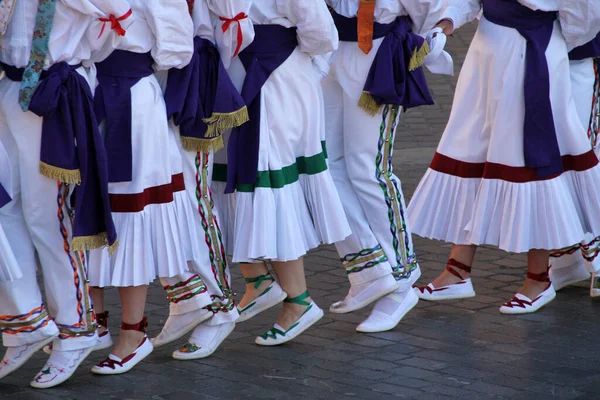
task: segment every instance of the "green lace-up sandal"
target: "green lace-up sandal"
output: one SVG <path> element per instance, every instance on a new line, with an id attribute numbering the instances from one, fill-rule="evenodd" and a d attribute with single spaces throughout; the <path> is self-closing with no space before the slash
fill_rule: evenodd
<path id="1" fill-rule="evenodd" d="M 322 318 L 324 314 L 323 310 L 318 307 L 314 301 L 309 302 L 305 301 L 309 296 L 308 290 L 302 294 L 294 298 L 286 298 L 284 302 L 306 306 L 307 308 L 298 321 L 289 328 L 287 330 L 276 324 L 268 331 L 264 334 L 256 338 L 255 343 L 264 346 L 274 346 L 282 344 L 292 340 L 309 328 Z"/>
<path id="2" fill-rule="evenodd" d="M 240 315 L 239 319 L 236 321 L 237 323 L 245 321 L 270 308 L 282 302 L 287 296 L 281 287 L 270 274 L 266 274 L 251 278 L 246 278 L 245 280 L 247 284 L 254 283 L 254 288 L 258 289 L 264 281 L 269 281 L 273 282 L 252 302 L 242 308 L 237 308 Z"/>

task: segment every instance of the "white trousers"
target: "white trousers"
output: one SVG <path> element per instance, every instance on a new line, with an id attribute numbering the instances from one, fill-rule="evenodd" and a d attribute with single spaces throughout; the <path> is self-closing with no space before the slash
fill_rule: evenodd
<path id="1" fill-rule="evenodd" d="M 587 128 L 590 126 L 590 119 L 591 115 L 594 111 L 590 108 L 594 94 L 594 86 L 596 79 L 596 75 L 594 69 L 594 59 L 579 60 L 570 62 L 570 75 L 572 87 L 573 98 L 577 108 L 577 111 L 583 125 Z M 582 246 L 581 251 L 576 251 L 570 254 L 566 254 L 556 257 L 559 253 L 553 254 L 550 260 L 551 267 L 555 270 L 570 267 L 576 267 L 582 264 L 592 273 L 596 273 L 600 272 L 600 256 L 596 257 L 594 261 L 587 261 L 581 254 L 585 252 L 591 255 L 595 254 L 600 246 L 600 241 L 594 241 L 594 235 L 587 234 Z M 600 152 L 600 140 L 596 140 L 596 153 Z"/>
<path id="2" fill-rule="evenodd" d="M 397 279 L 406 279 L 418 268 L 409 226 L 406 217 L 406 207 L 400 180 L 393 172 L 392 157 L 394 140 L 401 111 L 399 107 L 387 106 L 373 118 L 357 105 L 357 100 L 350 97 L 334 79 L 327 77 L 323 81 L 323 89 L 325 98 L 327 143 L 329 166 L 352 230 L 352 235 L 336 244 L 351 284 L 360 284 L 393 273 Z"/>
<path id="3" fill-rule="evenodd" d="M 8 190 L 14 199 L 0 210 L 0 221 L 19 264 L 23 277 L 15 281 L 0 283 L 0 324 L 4 346 L 17 346 L 35 342 L 55 334 L 59 327 L 61 334 L 54 344 L 56 350 L 71 350 L 89 347 L 95 343 L 95 330 L 91 321 L 93 313 L 89 296 L 86 272 L 87 258 L 83 252 L 74 253 L 67 250 L 71 237 L 71 225 L 69 203 L 72 188 L 65 187 L 39 173 L 42 119 L 30 112 L 23 112 L 18 103 L 19 83 L 4 78 L 0 82 L 0 139 L 9 156 L 11 168 L 11 186 Z M 43 271 L 47 308 L 43 301 L 36 275 L 37 262 L 36 251 Z"/>

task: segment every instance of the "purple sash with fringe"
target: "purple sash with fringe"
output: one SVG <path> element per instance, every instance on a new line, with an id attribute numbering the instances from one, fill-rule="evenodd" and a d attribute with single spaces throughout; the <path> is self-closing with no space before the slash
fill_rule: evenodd
<path id="1" fill-rule="evenodd" d="M 255 25 L 255 38 L 252 44 L 240 53 L 239 57 L 245 68 L 246 75 L 241 94 L 247 106 L 250 121 L 240 127 L 233 130 L 228 143 L 228 161 L 226 193 L 232 193 L 238 184 L 254 184 L 257 177 L 260 134 L 261 98 L 261 89 L 272 73 L 290 57 L 298 44 L 296 28 L 286 28 L 280 25 Z"/>
<path id="2" fill-rule="evenodd" d="M 110 245 L 116 243 L 116 232 L 112 218 L 108 193 L 108 183 L 107 162 L 105 150 L 94 111 L 92 95 L 89 85 L 85 78 L 75 70 L 80 66 L 72 66 L 62 62 L 53 65 L 41 75 L 41 81 L 33 96 L 29 107 L 30 111 L 43 118 L 40 161 L 42 169 L 47 168 L 43 175 L 50 176 L 56 171 L 57 176 L 73 175 L 71 181 L 62 183 L 78 184 L 75 190 L 75 211 L 72 250 L 80 250 Z M 22 80 L 24 69 L 2 64 L 8 79 L 18 82 Z"/>
<path id="3" fill-rule="evenodd" d="M 550 98 L 550 81 L 548 64 L 545 53 L 550 41 L 557 16 L 557 12 L 534 11 L 520 4 L 515 0 L 483 0 L 483 15 L 489 21 L 495 24 L 516 29 L 526 40 L 524 95 L 525 99 L 524 142 L 524 152 L 525 166 L 536 169 L 537 177 L 542 179 L 559 174 L 563 172 L 563 166 L 556 133 Z"/>
<path id="4" fill-rule="evenodd" d="M 412 20 L 407 16 L 400 16 L 393 22 L 389 24 L 374 23 L 373 39 L 384 38 L 378 50 L 366 80 L 364 92 L 369 94 L 377 106 L 387 105 L 399 105 L 407 109 L 423 105 L 435 104 L 428 88 L 422 65 L 423 60 L 428 51 L 425 40 L 412 32 Z M 332 11 L 332 16 L 339 33 L 340 41 L 353 42 L 358 42 L 357 23 L 357 17 L 347 18 Z"/>
<path id="5" fill-rule="evenodd" d="M 105 61 L 96 64 L 97 70 L 98 86 L 95 91 L 94 104 L 98 122 L 105 121 L 105 130 L 104 139 L 108 160 L 108 170 L 109 182 L 130 182 L 132 178 L 132 109 L 131 88 L 143 78 L 151 75 L 155 72 L 152 67 L 154 63 L 151 53 L 137 53 L 120 50 L 115 50 Z"/>
<path id="6" fill-rule="evenodd" d="M 572 50 L 569 54 L 569 58 L 574 61 L 600 57 L 600 33 L 598 33 L 596 37 L 591 41 L 587 43 Z"/>
<path id="7" fill-rule="evenodd" d="M 191 62 L 185 67 L 181 69 L 173 69 L 169 71 L 167 87 L 165 94 L 168 119 L 173 118 L 173 122 L 180 127 L 180 133 L 183 147 L 189 151 L 218 151 L 223 145 L 222 134 L 227 129 L 239 126 L 248 120 L 248 115 L 243 99 L 233 84 L 223 65 L 217 48 L 211 41 L 198 37 L 194 37 L 194 52 Z"/>

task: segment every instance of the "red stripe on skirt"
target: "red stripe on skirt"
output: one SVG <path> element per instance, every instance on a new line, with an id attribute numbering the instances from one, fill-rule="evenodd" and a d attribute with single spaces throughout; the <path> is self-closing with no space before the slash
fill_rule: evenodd
<path id="1" fill-rule="evenodd" d="M 549 180 L 557 177 L 562 174 L 559 174 L 541 179 L 536 177 L 536 169 L 525 167 L 516 167 L 500 164 L 487 162 L 483 163 L 473 163 L 457 160 L 438 153 L 436 153 L 430 166 L 431 170 L 463 178 L 474 178 L 497 179 L 514 183 L 522 183 Z M 569 155 L 562 156 L 562 161 L 564 172 L 571 171 L 583 172 L 594 167 L 598 164 L 598 159 L 592 149 L 590 151 L 577 156 Z"/>
<path id="2" fill-rule="evenodd" d="M 156 204 L 163 204 L 172 202 L 174 193 L 185 190 L 183 173 L 172 175 L 172 181 L 168 184 L 146 188 L 142 193 L 130 194 L 109 194 L 112 212 L 119 213 L 133 213 L 142 211 L 147 205 Z"/>

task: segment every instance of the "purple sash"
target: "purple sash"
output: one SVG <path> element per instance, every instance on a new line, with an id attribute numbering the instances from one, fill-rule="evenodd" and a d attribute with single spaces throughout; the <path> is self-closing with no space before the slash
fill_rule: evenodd
<path id="1" fill-rule="evenodd" d="M 0 182 L 0 208 L 7 204 L 12 200 L 11 198 Z"/>
<path id="2" fill-rule="evenodd" d="M 600 57 L 600 32 L 592 41 L 587 43 L 572 50 L 569 54 L 569 58 L 574 61 L 579 60 L 584 60 L 584 59 Z"/>
<path id="3" fill-rule="evenodd" d="M 155 72 L 152 67 L 154 63 L 151 53 L 135 53 L 116 49 L 105 61 L 96 64 L 97 69 L 98 85 L 95 92 L 94 105 L 98 122 L 106 121 L 104 140 L 108 161 L 108 172 L 109 182 L 130 182 L 132 178 L 132 111 L 131 88 L 143 78 L 151 75 Z"/>
<path id="4" fill-rule="evenodd" d="M 247 109 L 241 96 L 233 84 L 221 61 L 220 55 L 215 45 L 211 41 L 198 37 L 194 37 L 194 53 L 191 61 L 184 69 L 170 69 L 165 97 L 168 119 L 173 118 L 174 123 L 180 127 L 180 132 L 183 147 L 189 151 L 203 152 L 219 150 L 223 145 L 222 134 L 227 129 L 240 126 L 248 120 Z"/>
<path id="5" fill-rule="evenodd" d="M 373 39 L 384 38 L 378 50 L 366 80 L 363 96 L 360 105 L 374 115 L 382 105 L 400 105 L 406 109 L 424 105 L 435 104 L 429 91 L 422 65 L 424 58 L 428 52 L 428 48 L 423 38 L 412 32 L 412 20 L 407 16 L 401 16 L 389 24 L 374 23 Z M 333 19 L 338 30 L 341 41 L 352 42 L 357 42 L 358 38 L 357 29 L 357 17 L 348 18 L 332 12 Z"/>
<path id="6" fill-rule="evenodd" d="M 228 168 L 226 193 L 232 193 L 238 184 L 254 184 L 257 178 L 260 131 L 261 101 L 261 89 L 273 72 L 289 58 L 298 45 L 296 28 L 285 28 L 280 25 L 255 25 L 255 38 L 252 44 L 240 53 L 239 57 L 245 68 L 246 75 L 241 94 L 243 99 L 248 107 L 249 122 L 233 130 L 228 143 Z"/>
<path id="7" fill-rule="evenodd" d="M 550 98 L 550 81 L 548 65 L 545 53 L 550 41 L 557 16 L 557 12 L 549 12 L 535 11 L 519 4 L 516 0 L 483 0 L 483 15 L 489 21 L 495 24 L 516 29 L 527 41 L 525 60 L 526 65 L 524 86 L 525 108 L 524 135 L 524 152 L 525 166 L 536 169 L 537 177 L 541 179 L 562 173 L 563 169 L 553 116 Z"/>
<path id="8" fill-rule="evenodd" d="M 74 173 L 73 181 L 64 183 L 78 183 L 75 192 L 75 215 L 71 250 L 80 250 L 113 245 L 116 241 L 116 233 L 112 218 L 108 193 L 108 183 L 107 162 L 105 150 L 94 111 L 92 95 L 88 82 L 75 70 L 80 66 L 71 66 L 64 62 L 53 65 L 41 74 L 41 81 L 32 98 L 29 110 L 43 118 L 40 162 L 47 170 L 43 174 L 50 177 L 56 171 L 57 176 Z M 18 82 L 22 80 L 24 69 L 2 64 L 8 79 Z"/>

